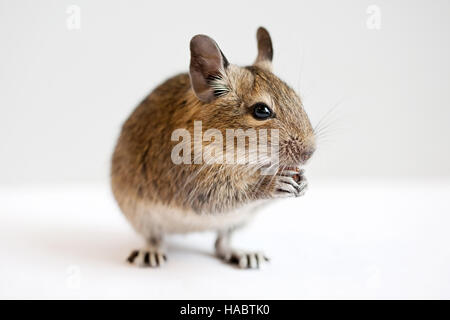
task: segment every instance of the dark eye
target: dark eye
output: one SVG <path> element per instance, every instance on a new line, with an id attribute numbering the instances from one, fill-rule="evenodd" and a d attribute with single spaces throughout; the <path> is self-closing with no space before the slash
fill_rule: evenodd
<path id="1" fill-rule="evenodd" d="M 273 111 L 264 103 L 256 103 L 253 107 L 253 115 L 255 119 L 260 120 L 265 120 L 273 116 Z"/>

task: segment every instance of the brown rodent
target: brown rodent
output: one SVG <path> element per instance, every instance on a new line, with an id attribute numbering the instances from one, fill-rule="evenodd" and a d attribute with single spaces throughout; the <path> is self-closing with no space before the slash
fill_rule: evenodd
<path id="1" fill-rule="evenodd" d="M 167 234 L 207 230 L 215 230 L 219 233 L 215 245 L 217 257 L 243 268 L 254 268 L 267 259 L 262 253 L 249 253 L 234 249 L 229 244 L 232 231 L 245 224 L 259 205 L 269 200 L 284 197 L 297 197 L 303 194 L 307 184 L 300 167 L 310 158 L 315 149 L 315 134 L 301 101 L 296 92 L 273 74 L 271 68 L 273 53 L 271 38 L 267 30 L 261 27 L 257 30 L 258 53 L 256 60 L 252 66 L 240 67 L 229 63 L 215 41 L 204 35 L 196 35 L 190 42 L 191 59 L 189 73 L 179 74 L 161 84 L 141 102 L 124 124 L 112 158 L 111 177 L 112 191 L 121 209 L 132 225 L 146 239 L 146 246 L 140 250 L 134 250 L 128 258 L 128 262 L 143 266 L 158 267 L 167 259 L 162 247 L 163 236 Z M 225 136 L 227 129 L 258 130 L 264 129 L 277 131 L 279 138 L 279 169 L 273 175 L 261 174 L 262 167 L 267 165 L 267 159 L 261 162 L 231 163 L 218 162 L 212 163 L 197 162 L 194 148 L 190 147 L 188 156 L 194 163 L 174 164 L 172 151 L 179 141 L 173 141 L 173 134 L 177 129 L 184 128 L 195 138 L 195 122 L 201 122 L 203 134 L 208 129 L 214 129 Z M 205 147 L 211 142 L 201 138 L 200 143 Z M 276 141 L 268 137 L 268 145 L 275 145 Z M 245 139 L 245 148 L 250 144 Z"/>

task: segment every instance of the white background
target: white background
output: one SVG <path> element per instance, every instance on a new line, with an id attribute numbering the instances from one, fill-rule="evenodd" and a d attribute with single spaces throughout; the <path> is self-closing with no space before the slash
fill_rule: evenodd
<path id="1" fill-rule="evenodd" d="M 234 298 L 450 298 L 449 272 L 450 266 L 449 242 L 450 114 L 450 1 L 227 1 L 216 6 L 210 1 L 0 1 L 0 297 L 38 297 Z M 257 272 L 244 272 L 230 268 L 211 257 L 213 235 L 201 234 L 175 238 L 170 241 L 169 263 L 164 270 L 137 270 L 125 265 L 123 260 L 140 242 L 121 216 L 108 190 L 109 159 L 121 124 L 143 96 L 164 79 L 176 73 L 186 71 L 189 63 L 188 41 L 194 34 L 205 33 L 214 38 L 231 63 L 250 64 L 256 56 L 255 31 L 260 24 L 271 32 L 274 45 L 274 71 L 299 92 L 314 125 L 325 115 L 330 127 L 328 139 L 321 143 L 307 170 L 311 188 L 305 198 L 276 203 L 262 213 L 251 227 L 235 239 L 241 246 L 266 250 L 272 259 L 271 265 Z M 66 8 L 76 4 L 81 10 L 81 30 L 68 30 Z M 367 7 L 375 4 L 381 11 L 381 28 L 375 31 L 367 27 Z M 80 286 L 70 285 L 74 270 L 80 273 Z"/>

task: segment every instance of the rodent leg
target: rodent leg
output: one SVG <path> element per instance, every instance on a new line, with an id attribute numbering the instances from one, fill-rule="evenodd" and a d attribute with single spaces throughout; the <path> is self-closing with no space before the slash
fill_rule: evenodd
<path id="1" fill-rule="evenodd" d="M 227 229 L 227 230 L 218 231 L 218 235 L 215 244 L 216 255 L 221 259 L 228 263 L 236 266 L 242 269 L 254 269 L 259 268 L 262 263 L 270 260 L 261 252 L 250 252 L 234 249 L 231 245 L 231 236 L 234 230 L 235 229 Z"/>
<path id="2" fill-rule="evenodd" d="M 144 248 L 132 251 L 127 260 L 131 264 L 136 265 L 140 267 L 152 267 L 154 268 L 162 266 L 167 260 L 166 254 L 162 248 L 162 236 L 153 236 L 148 238 L 146 245 Z"/>

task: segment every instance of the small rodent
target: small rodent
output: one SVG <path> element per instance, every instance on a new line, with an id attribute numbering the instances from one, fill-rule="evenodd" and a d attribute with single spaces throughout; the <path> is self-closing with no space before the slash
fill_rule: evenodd
<path id="1" fill-rule="evenodd" d="M 307 185 L 301 167 L 315 151 L 315 134 L 301 101 L 295 91 L 272 73 L 273 48 L 270 36 L 266 29 L 260 27 L 257 31 L 258 56 L 252 66 L 240 67 L 229 63 L 215 41 L 206 35 L 195 35 L 190 42 L 191 59 L 189 72 L 177 75 L 167 80 L 151 92 L 132 113 L 124 124 L 112 157 L 111 176 L 112 190 L 120 208 L 136 231 L 146 239 L 146 246 L 142 249 L 133 251 L 127 261 L 140 266 L 159 267 L 167 260 L 163 247 L 163 238 L 166 234 L 213 230 L 218 232 L 215 248 L 218 257 L 241 268 L 256 268 L 267 259 L 262 253 L 241 251 L 230 246 L 230 239 L 234 230 L 244 225 L 251 218 L 258 207 L 270 200 L 285 197 L 297 197 L 303 194 Z M 224 134 L 229 129 L 278 130 L 279 164 L 276 174 L 268 175 L 261 174 L 262 163 L 187 163 L 175 164 L 171 153 L 178 141 L 173 141 L 172 135 L 175 130 L 183 128 L 191 134 L 197 121 L 201 121 L 203 134 L 209 129 L 215 129 Z M 202 139 L 200 143 L 206 147 L 209 142 Z M 192 147 L 187 157 L 195 156 Z"/>

